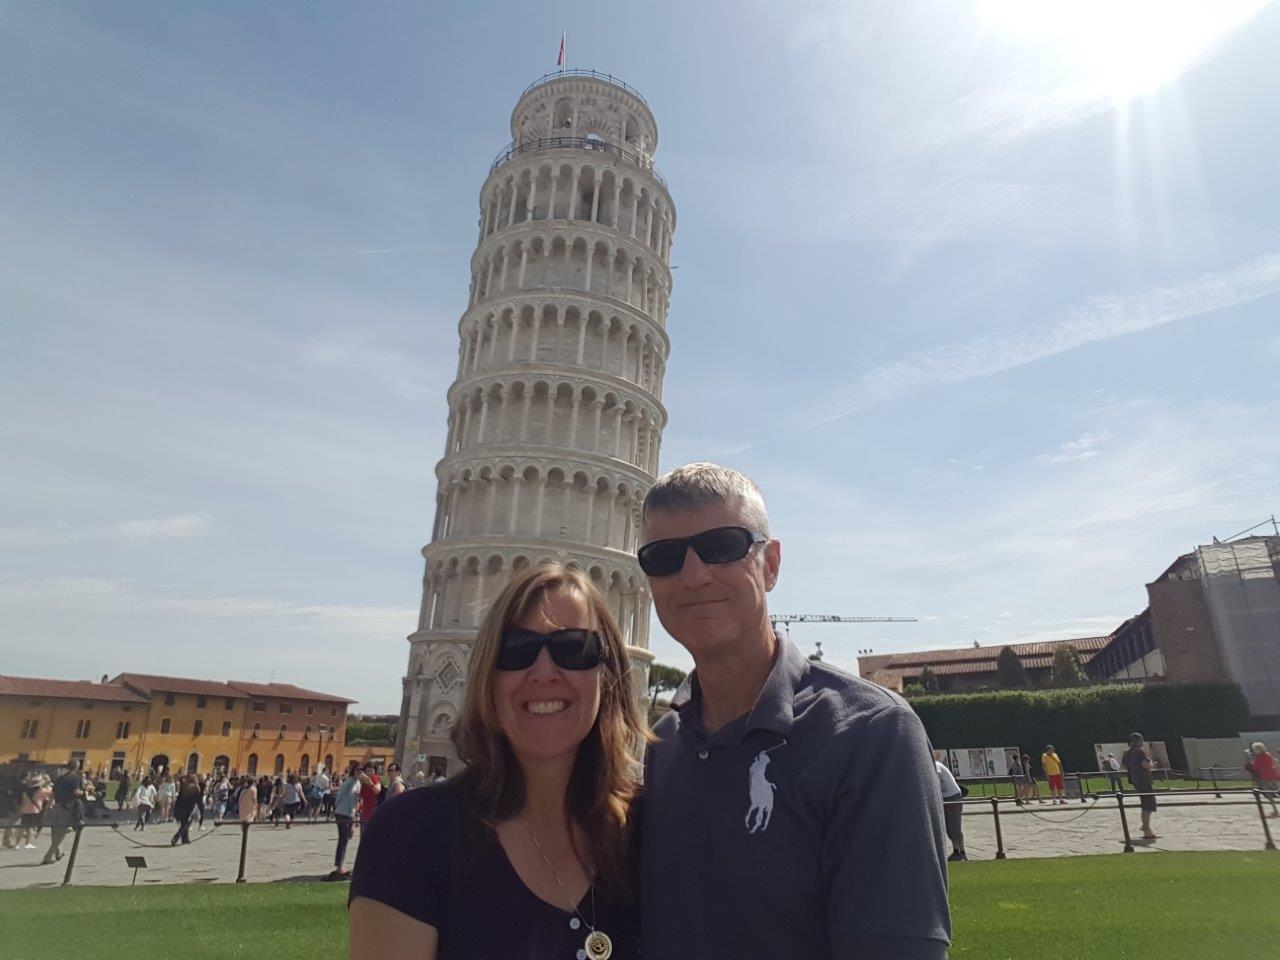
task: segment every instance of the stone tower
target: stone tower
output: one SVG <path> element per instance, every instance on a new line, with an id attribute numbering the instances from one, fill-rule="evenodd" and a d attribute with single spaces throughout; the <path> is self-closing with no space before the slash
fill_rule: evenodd
<path id="1" fill-rule="evenodd" d="M 397 751 L 405 770 L 457 765 L 448 734 L 460 710 L 469 649 L 482 615 L 513 572 L 554 557 L 586 570 L 609 600 L 642 681 L 648 666 L 649 592 L 634 557 L 639 506 L 658 469 L 661 433 L 667 418 L 660 399 L 669 347 L 665 324 L 672 285 L 669 257 L 676 220 L 672 199 L 652 160 L 659 140 L 655 119 L 643 96 L 622 81 L 593 71 L 573 70 L 545 76 L 524 90 L 511 115 L 511 143 L 498 154 L 480 191 L 477 247 L 472 257 L 469 303 L 461 318 L 458 374 L 448 393 L 448 429 L 444 455 L 437 465 L 436 517 L 425 559 L 422 606 L 405 676 Z"/>

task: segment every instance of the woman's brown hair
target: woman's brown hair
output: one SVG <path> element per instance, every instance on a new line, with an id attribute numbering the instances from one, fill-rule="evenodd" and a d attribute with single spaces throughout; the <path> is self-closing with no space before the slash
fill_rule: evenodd
<path id="1" fill-rule="evenodd" d="M 606 654 L 602 664 L 600 708 L 595 722 L 578 750 L 565 801 L 568 816 L 581 827 L 587 838 L 589 867 L 594 867 L 596 884 L 604 891 L 620 898 L 630 895 L 632 883 L 629 859 L 630 807 L 637 791 L 638 750 L 648 737 L 637 703 L 629 661 L 619 628 L 601 593 L 583 571 L 558 563 L 546 563 L 515 576 L 494 601 L 481 624 L 469 663 L 465 701 L 452 737 L 460 757 L 468 766 L 457 782 L 465 803 L 482 819 L 491 825 L 518 815 L 525 802 L 525 786 L 521 768 L 498 721 L 492 694 L 492 680 L 504 630 L 519 623 L 548 596 L 568 591 L 584 599 L 593 622 L 587 625 L 603 638 Z"/>

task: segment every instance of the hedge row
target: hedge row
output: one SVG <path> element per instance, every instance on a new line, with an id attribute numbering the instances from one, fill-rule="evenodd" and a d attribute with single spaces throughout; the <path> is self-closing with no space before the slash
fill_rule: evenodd
<path id="1" fill-rule="evenodd" d="M 909 701 L 923 722 L 935 747 L 950 749 L 995 746 L 1019 746 L 1037 762 L 1044 746 L 1052 742 L 1069 770 L 1095 770 L 1097 765 L 1092 746 L 1096 743 L 1125 742 L 1131 732 L 1139 731 L 1149 740 L 1165 740 L 1173 767 L 1187 769 L 1180 737 L 1230 737 L 1247 727 L 1249 716 L 1247 702 L 1236 684 L 1143 685 L 1125 684 L 1081 688 L 915 696 Z"/>

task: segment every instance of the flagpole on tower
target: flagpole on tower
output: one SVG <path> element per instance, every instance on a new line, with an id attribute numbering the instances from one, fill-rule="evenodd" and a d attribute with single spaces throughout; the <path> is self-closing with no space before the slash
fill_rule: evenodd
<path id="1" fill-rule="evenodd" d="M 557 65 L 559 72 L 563 74 L 566 68 L 567 55 L 566 48 L 567 31 L 562 31 L 562 36 L 557 59 Z"/>

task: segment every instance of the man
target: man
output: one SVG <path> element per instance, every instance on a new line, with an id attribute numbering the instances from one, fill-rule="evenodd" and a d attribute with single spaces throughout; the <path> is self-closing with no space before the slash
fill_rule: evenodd
<path id="1" fill-rule="evenodd" d="M 322 807 L 325 803 L 330 789 L 330 778 L 322 766 L 312 780 L 308 793 L 308 816 L 311 821 L 316 820 Z"/>
<path id="2" fill-rule="evenodd" d="M 1066 805 L 1065 787 L 1062 761 L 1051 744 L 1046 746 L 1041 758 L 1042 768 L 1045 774 L 1051 793 L 1051 804 L 1055 800 L 1062 805 Z"/>
<path id="3" fill-rule="evenodd" d="M 640 557 L 662 626 L 693 655 L 696 669 L 672 698 L 672 711 L 658 723 L 646 763 L 641 860 L 645 952 L 647 957 L 752 960 L 819 958 L 938 960 L 947 956 L 950 931 L 941 802 L 937 773 L 922 725 L 906 703 L 890 692 L 805 656 L 772 628 L 765 597 L 778 580 L 782 547 L 772 536 L 759 487 L 739 472 L 713 464 L 690 464 L 660 478 L 645 497 Z"/>
<path id="4" fill-rule="evenodd" d="M 1123 787 L 1120 776 L 1121 766 L 1119 762 L 1113 753 L 1108 752 L 1105 757 L 1102 765 L 1108 779 L 1110 787 L 1113 793 L 1118 793 L 1123 792 Z"/>
<path id="5" fill-rule="evenodd" d="M 65 854 L 59 849 L 67 833 L 72 826 L 83 821 L 82 798 L 85 794 L 83 778 L 80 772 L 81 760 L 71 759 L 68 764 L 67 770 L 53 782 L 52 793 L 54 805 L 54 819 L 51 831 L 51 844 L 42 861 L 43 864 L 50 864 L 62 859 Z"/>
<path id="6" fill-rule="evenodd" d="M 934 751 L 933 755 L 943 804 L 946 833 L 952 844 L 952 854 L 947 858 L 949 862 L 967 861 L 962 828 L 963 802 L 965 790 L 959 785 L 950 769 L 942 761 L 942 751 Z"/>
<path id="7" fill-rule="evenodd" d="M 338 836 L 334 862 L 336 868 L 325 878 L 330 881 L 349 880 L 351 872 L 344 867 L 345 854 L 352 834 L 354 817 L 361 799 L 362 782 L 360 778 L 359 761 L 352 761 L 349 766 L 346 777 L 341 784 L 334 805 Z"/>
<path id="8" fill-rule="evenodd" d="M 1145 741 L 1141 733 L 1135 732 L 1130 736 L 1130 747 L 1122 756 L 1120 762 L 1127 772 L 1131 784 L 1140 797 L 1141 820 L 1143 839 L 1150 840 L 1158 839 L 1151 826 L 1151 817 L 1158 807 L 1154 793 L 1153 772 L 1155 765 L 1145 748 Z"/>

